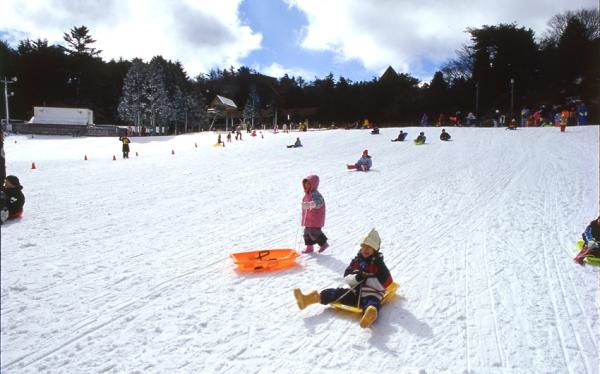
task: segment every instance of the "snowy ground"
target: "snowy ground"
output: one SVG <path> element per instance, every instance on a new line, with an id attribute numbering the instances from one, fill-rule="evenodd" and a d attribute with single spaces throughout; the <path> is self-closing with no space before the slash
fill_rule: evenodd
<path id="1" fill-rule="evenodd" d="M 20 176 L 27 199 L 24 218 L 1 228 L 1 373 L 65 372 L 158 373 L 341 373 L 597 373 L 599 363 L 598 268 L 577 266 L 571 261 L 579 234 L 598 213 L 599 126 L 570 128 L 562 134 L 556 128 L 504 129 L 449 129 L 454 141 L 442 144 L 438 139 L 439 129 L 425 129 L 430 141 L 424 146 L 390 142 L 399 129 L 384 129 L 377 137 L 359 129 L 300 133 L 304 149 L 285 149 L 299 134 L 266 134 L 264 139 L 247 137 L 224 148 L 214 148 L 215 134 L 133 138 L 130 160 L 120 160 L 120 144 L 116 138 L 7 137 L 8 173 Z M 380 233 L 386 262 L 400 288 L 398 297 L 384 307 L 372 328 L 360 329 L 357 318 L 316 304 L 299 312 L 291 289 L 320 289 L 341 284 L 341 274 L 358 249 L 360 239 L 374 226 Z M 249 274 L 237 271 L 228 254 L 264 248 L 300 247 L 301 179 L 308 174 L 319 174 L 327 209 L 326 232 L 332 245 L 324 254 L 300 256 L 295 267 L 280 271 Z M 345 164 L 357 160 L 365 147 L 373 157 L 374 170 L 368 173 L 345 171 Z M 421 128 L 407 128 L 411 140 Z"/>

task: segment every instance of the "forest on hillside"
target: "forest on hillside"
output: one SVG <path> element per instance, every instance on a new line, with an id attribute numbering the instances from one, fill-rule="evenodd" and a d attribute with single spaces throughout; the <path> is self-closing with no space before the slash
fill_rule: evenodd
<path id="1" fill-rule="evenodd" d="M 384 125 L 416 124 L 425 112 L 432 120 L 442 113 L 465 117 L 469 111 L 482 119 L 498 110 L 507 115 L 518 116 L 522 108 L 537 110 L 542 107 L 552 112 L 581 101 L 587 104 L 590 120 L 598 122 L 600 102 L 600 33 L 598 9 L 584 9 L 557 14 L 550 19 L 545 34 L 538 36 L 529 28 L 515 24 L 499 24 L 466 29 L 471 41 L 457 50 L 453 58 L 444 63 L 429 82 L 423 82 L 407 73 L 396 73 L 390 66 L 382 76 L 371 80 L 354 82 L 347 77 L 330 75 L 309 81 L 296 76 L 268 77 L 244 66 L 216 68 L 205 74 L 190 78 L 181 63 L 156 56 L 146 63 L 140 59 L 103 61 L 94 45 L 95 40 L 86 26 L 75 26 L 64 34 L 64 45 L 50 44 L 45 39 L 23 40 L 14 47 L 0 40 L 0 76 L 16 77 L 17 81 L 10 85 L 10 112 L 13 119 L 29 120 L 35 106 L 82 107 L 94 110 L 95 124 L 166 126 L 172 131 L 192 131 L 205 127 L 210 120 L 207 109 L 216 94 L 232 99 L 238 107 L 240 120 L 262 122 L 261 116 L 271 117 L 278 111 L 280 123 L 286 121 L 298 122 L 309 119 L 313 122 L 342 125 L 367 119 Z"/>

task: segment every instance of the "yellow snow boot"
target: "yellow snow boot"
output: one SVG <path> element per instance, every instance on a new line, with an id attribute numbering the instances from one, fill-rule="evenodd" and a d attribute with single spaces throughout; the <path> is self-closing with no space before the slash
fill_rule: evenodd
<path id="1" fill-rule="evenodd" d="M 294 295 L 296 299 L 299 308 L 302 310 L 308 306 L 309 305 L 320 302 L 320 294 L 316 291 L 312 291 L 305 295 L 302 293 L 300 289 L 296 288 L 295 290 L 294 288 Z"/>
<path id="2" fill-rule="evenodd" d="M 376 320 L 378 316 L 378 312 L 375 306 L 369 305 L 366 309 L 359 323 L 361 328 L 366 328 L 370 326 Z"/>

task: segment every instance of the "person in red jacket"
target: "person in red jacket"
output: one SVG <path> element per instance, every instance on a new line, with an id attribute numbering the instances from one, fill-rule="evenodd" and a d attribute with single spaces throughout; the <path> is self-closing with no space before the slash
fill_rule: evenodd
<path id="1" fill-rule="evenodd" d="M 301 310 L 312 304 L 319 303 L 325 305 L 336 302 L 347 305 L 360 307 L 364 312 L 359 324 L 363 328 L 369 327 L 377 318 L 385 290 L 393 281 L 390 273 L 383 260 L 383 256 L 379 251 L 381 240 L 377 231 L 373 228 L 362 240 L 359 252 L 344 271 L 344 279 L 351 288 L 333 288 L 325 289 L 320 292 L 312 291 L 305 295 L 298 288 L 293 290 L 298 306 Z"/>

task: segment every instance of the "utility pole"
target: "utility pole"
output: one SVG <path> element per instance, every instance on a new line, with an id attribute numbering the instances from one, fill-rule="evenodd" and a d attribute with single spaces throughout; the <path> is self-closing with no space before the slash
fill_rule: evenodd
<path id="1" fill-rule="evenodd" d="M 513 116 L 514 100 L 514 82 L 515 82 L 514 78 L 511 78 L 510 81 L 511 85 L 510 100 L 510 117 L 509 121 L 512 121 Z"/>
<path id="2" fill-rule="evenodd" d="M 478 118 L 479 97 L 479 96 L 479 81 L 475 83 L 476 90 L 475 107 L 475 117 Z"/>
<path id="3" fill-rule="evenodd" d="M 14 95 L 14 92 L 8 92 L 8 85 L 17 81 L 17 77 L 14 77 L 9 80 L 5 77 L 4 78 L 1 82 L 4 83 L 5 108 L 6 120 L 6 129 L 10 131 L 12 130 L 11 126 L 10 125 L 10 117 L 9 110 L 8 97 Z"/>

